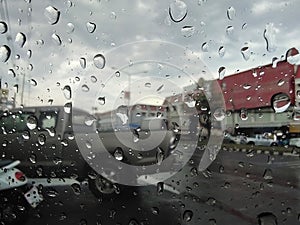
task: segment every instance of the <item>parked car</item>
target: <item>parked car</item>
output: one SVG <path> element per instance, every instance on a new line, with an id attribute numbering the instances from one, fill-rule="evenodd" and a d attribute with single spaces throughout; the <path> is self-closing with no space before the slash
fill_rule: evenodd
<path id="1" fill-rule="evenodd" d="M 247 142 L 247 140 L 245 136 L 244 135 L 240 135 L 234 136 L 229 133 L 225 133 L 224 138 L 224 143 L 237 144 L 246 144 Z"/>
<path id="2" fill-rule="evenodd" d="M 278 146 L 278 141 L 268 137 L 266 135 L 262 134 L 255 134 L 255 136 L 250 137 L 246 137 L 246 142 L 248 145 L 252 145 L 269 146 Z"/>

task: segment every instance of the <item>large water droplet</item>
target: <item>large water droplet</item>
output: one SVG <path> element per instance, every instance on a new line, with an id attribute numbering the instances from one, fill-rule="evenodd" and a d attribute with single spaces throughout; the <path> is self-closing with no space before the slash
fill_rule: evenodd
<path id="1" fill-rule="evenodd" d="M 103 96 L 104 97 L 100 97 L 98 98 L 98 102 L 100 105 L 104 105 L 105 103 L 105 97 Z"/>
<path id="2" fill-rule="evenodd" d="M 57 45 L 61 45 L 62 42 L 60 37 L 58 36 L 60 35 L 58 35 L 54 33 L 53 35 L 52 33 L 52 37 L 51 35 L 53 42 Z"/>
<path id="3" fill-rule="evenodd" d="M 22 48 L 24 45 L 26 41 L 26 37 L 24 33 L 21 32 L 17 33 L 17 34 L 15 38 L 15 42 L 18 46 Z"/>
<path id="4" fill-rule="evenodd" d="M 272 171 L 270 169 L 266 169 L 264 172 L 263 177 L 265 180 L 269 180 L 273 179 Z"/>
<path id="5" fill-rule="evenodd" d="M 268 212 L 264 212 L 264 213 L 259 214 L 257 218 L 258 218 L 258 221 L 259 225 L 275 225 L 279 224 L 277 222 L 277 217 L 272 213 Z"/>
<path id="6" fill-rule="evenodd" d="M 97 78 L 96 77 L 92 75 L 91 77 L 91 81 L 92 83 L 96 83 L 97 82 Z"/>
<path id="7" fill-rule="evenodd" d="M 32 86 L 37 86 L 37 81 L 34 79 L 30 79 L 29 82 Z"/>
<path id="8" fill-rule="evenodd" d="M 63 91 L 64 97 L 68 100 L 70 100 L 72 96 L 71 91 L 71 87 L 69 85 L 65 85 L 67 86 L 64 86 Z"/>
<path id="9" fill-rule="evenodd" d="M 81 191 L 81 187 L 80 184 L 76 183 L 74 183 L 71 185 L 72 189 L 76 195 L 80 195 Z"/>
<path id="10" fill-rule="evenodd" d="M 7 32 L 8 28 L 7 24 L 5 22 L 1 21 L 0 22 L 0 34 L 3 34 Z"/>
<path id="11" fill-rule="evenodd" d="M 114 150 L 114 155 L 115 159 L 119 160 L 117 161 L 122 161 L 124 157 L 124 155 L 123 150 L 120 148 L 116 148 L 115 152 Z"/>
<path id="12" fill-rule="evenodd" d="M 183 214 L 183 221 L 188 222 L 192 220 L 193 216 L 193 212 L 190 210 L 185 210 Z"/>
<path id="13" fill-rule="evenodd" d="M 84 122 L 86 126 L 92 126 L 93 124 L 96 120 L 96 118 L 92 115 L 88 115 L 87 117 L 86 115 Z"/>
<path id="14" fill-rule="evenodd" d="M 16 77 L 15 71 L 13 69 L 9 69 L 8 71 L 8 75 L 14 77 Z"/>
<path id="15" fill-rule="evenodd" d="M 99 54 L 95 55 L 93 60 L 94 62 L 94 64 L 97 68 L 102 69 L 105 67 L 105 62 L 106 64 L 105 58 L 102 54 Z"/>
<path id="16" fill-rule="evenodd" d="M 286 111 L 289 107 L 291 103 L 291 101 L 288 95 L 284 94 L 279 94 L 275 96 L 272 100 L 272 107 L 276 114 L 277 113 L 281 113 Z"/>
<path id="17" fill-rule="evenodd" d="M 29 157 L 30 162 L 34 164 L 36 163 L 36 160 L 37 158 L 35 154 L 31 154 Z"/>
<path id="18" fill-rule="evenodd" d="M 193 35 L 195 32 L 195 27 L 193 26 L 183 26 L 181 30 L 182 35 L 185 37 L 189 37 L 193 36 Z"/>
<path id="19" fill-rule="evenodd" d="M 233 20 L 234 16 L 235 18 L 236 13 L 235 9 L 233 7 L 229 7 L 227 10 L 227 16 L 229 20 Z"/>
<path id="20" fill-rule="evenodd" d="M 72 33 L 74 31 L 75 27 L 73 23 L 69 22 L 68 24 L 67 22 L 67 30 L 66 28 L 67 33 Z"/>
<path id="21" fill-rule="evenodd" d="M 223 67 L 220 67 L 218 71 L 219 75 L 219 79 L 222 80 L 224 78 L 226 70 L 226 68 L 222 66 Z"/>
<path id="22" fill-rule="evenodd" d="M 29 140 L 30 138 L 30 133 L 28 131 L 24 131 L 22 134 L 23 139 L 25 140 Z"/>
<path id="23" fill-rule="evenodd" d="M 49 24 L 53 25 L 57 23 L 59 20 L 60 15 L 60 11 L 54 7 L 50 6 L 49 6 L 45 8 L 44 14 L 48 20 Z"/>
<path id="24" fill-rule="evenodd" d="M 87 92 L 91 89 L 85 84 L 84 83 L 81 87 L 81 89 L 83 92 Z"/>
<path id="25" fill-rule="evenodd" d="M 241 49 L 241 53 L 245 61 L 246 60 L 247 61 L 250 57 L 250 51 L 248 46 L 243 47 Z"/>
<path id="26" fill-rule="evenodd" d="M 225 47 L 223 46 L 221 46 L 218 51 L 219 56 L 222 57 L 225 55 Z"/>
<path id="27" fill-rule="evenodd" d="M 172 21 L 177 23 L 183 21 L 187 15 L 187 6 L 184 2 L 179 0 L 176 0 L 170 4 L 169 9 L 169 14 L 170 18 Z"/>
<path id="28" fill-rule="evenodd" d="M 11 54 L 11 50 L 10 49 L 7 45 L 4 45 L 0 47 L 0 61 L 4 63 L 8 60 Z"/>
<path id="29" fill-rule="evenodd" d="M 92 22 L 87 22 L 86 25 L 87 30 L 89 33 L 93 33 L 94 32 L 96 28 L 96 24 Z"/>
<path id="30" fill-rule="evenodd" d="M 37 121 L 36 117 L 35 117 L 31 115 L 27 118 L 27 120 L 26 124 L 29 129 L 32 130 L 36 128 L 37 126 Z"/>
<path id="31" fill-rule="evenodd" d="M 267 51 L 272 52 L 274 52 L 276 49 L 276 43 L 275 45 L 276 39 L 276 30 L 273 23 L 268 23 L 270 24 L 267 24 L 265 29 L 263 35 L 266 41 L 266 47 Z"/>
<path id="32" fill-rule="evenodd" d="M 243 87 L 246 91 L 247 90 L 251 88 L 251 85 L 246 83 L 246 84 L 243 85 Z"/>
<path id="33" fill-rule="evenodd" d="M 148 88 L 151 88 L 151 83 L 150 82 L 146 82 L 144 86 Z"/>
<path id="34" fill-rule="evenodd" d="M 278 86 L 283 86 L 285 84 L 285 80 L 280 79 L 277 83 Z"/>
<path id="35" fill-rule="evenodd" d="M 80 64 L 83 69 L 87 68 L 86 67 L 86 59 L 82 57 L 81 57 L 79 61 L 80 61 Z"/>

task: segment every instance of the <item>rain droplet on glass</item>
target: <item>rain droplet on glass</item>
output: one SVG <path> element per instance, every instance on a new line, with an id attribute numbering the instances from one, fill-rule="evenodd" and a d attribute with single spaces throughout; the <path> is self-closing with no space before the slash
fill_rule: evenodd
<path id="1" fill-rule="evenodd" d="M 67 30 L 66 28 L 67 33 L 72 33 L 74 31 L 75 27 L 73 23 L 69 22 L 68 24 L 67 22 Z"/>
<path id="2" fill-rule="evenodd" d="M 245 109 L 241 109 L 240 116 L 241 120 L 243 120 L 244 121 L 248 119 L 248 111 Z"/>
<path id="3" fill-rule="evenodd" d="M 226 30 L 226 34 L 229 36 L 233 35 L 234 29 L 234 27 L 230 25 L 231 26 L 227 26 Z"/>
<path id="4" fill-rule="evenodd" d="M 192 220 L 193 216 L 193 212 L 190 210 L 185 210 L 183 214 L 183 221 L 188 222 Z"/>
<path id="5" fill-rule="evenodd" d="M 8 28 L 7 24 L 3 21 L 0 21 L 0 34 L 3 34 L 7 32 Z"/>
<path id="6" fill-rule="evenodd" d="M 266 42 L 266 48 L 268 52 L 274 52 L 276 49 L 276 28 L 275 28 L 273 23 L 270 23 L 266 25 L 263 35 Z"/>
<path id="7" fill-rule="evenodd" d="M 105 67 L 105 62 L 106 64 L 105 58 L 102 54 L 99 54 L 95 55 L 93 60 L 94 62 L 94 64 L 97 68 L 102 69 Z"/>
<path id="8" fill-rule="evenodd" d="M 37 126 L 37 121 L 36 117 L 35 117 L 31 115 L 27 118 L 27 119 L 26 123 L 27 127 L 31 130 L 35 129 Z"/>
<path id="9" fill-rule="evenodd" d="M 59 20 L 60 15 L 60 11 L 54 7 L 50 6 L 49 6 L 45 8 L 44 14 L 48 20 L 49 24 L 53 25 L 57 23 Z"/>
<path id="10" fill-rule="evenodd" d="M 91 89 L 85 84 L 84 83 L 81 87 L 81 89 L 83 92 L 87 92 Z"/>
<path id="11" fill-rule="evenodd" d="M 157 149 L 156 156 L 156 161 L 158 165 L 162 165 L 161 164 L 163 161 L 164 157 L 164 153 L 162 149 L 158 147 Z"/>
<path id="12" fill-rule="evenodd" d="M 106 97 L 102 96 L 98 98 L 98 102 L 100 105 L 104 105 L 105 103 L 105 98 Z"/>
<path id="13" fill-rule="evenodd" d="M 18 46 L 22 48 L 24 45 L 26 41 L 26 37 L 24 33 L 21 32 L 17 33 L 17 34 L 15 38 L 15 42 Z"/>
<path id="14" fill-rule="evenodd" d="M 97 78 L 93 75 L 91 77 L 91 81 L 92 83 L 96 83 L 97 82 Z"/>
<path id="15" fill-rule="evenodd" d="M 114 155 L 115 159 L 119 160 L 117 161 L 122 161 L 124 157 L 124 154 L 122 149 L 120 148 L 116 148 L 114 152 Z"/>
<path id="16" fill-rule="evenodd" d="M 202 51 L 204 52 L 208 52 L 209 46 L 210 45 L 206 42 L 204 42 L 201 46 Z"/>
<path id="17" fill-rule="evenodd" d="M 234 16 L 235 18 L 236 12 L 234 8 L 235 7 L 229 7 L 227 10 L 227 16 L 229 20 L 233 20 Z"/>
<path id="18" fill-rule="evenodd" d="M 61 45 L 62 42 L 60 37 L 56 34 L 55 33 L 51 35 L 53 36 L 51 36 L 53 41 L 56 45 Z"/>
<path id="19" fill-rule="evenodd" d="M 86 28 L 89 33 L 93 33 L 94 32 L 96 28 L 96 24 L 92 22 L 87 22 L 86 24 Z"/>
<path id="20" fill-rule="evenodd" d="M 222 66 L 223 67 L 220 67 L 218 71 L 219 75 L 219 79 L 222 80 L 224 78 L 226 70 L 226 68 Z"/>
<path id="21" fill-rule="evenodd" d="M 193 35 L 195 32 L 195 27 L 193 26 L 189 26 L 190 25 L 186 26 L 183 26 L 181 30 L 182 35 L 185 37 L 189 37 L 193 36 Z"/>
<path id="22" fill-rule="evenodd" d="M 84 69 L 86 68 L 86 59 L 82 57 L 81 57 L 79 61 L 80 62 L 80 66 Z"/>
<path id="23" fill-rule="evenodd" d="M 225 119 L 226 113 L 224 109 L 222 108 L 218 108 L 214 111 L 213 115 L 214 117 L 217 121 L 221 121 Z"/>
<path id="24" fill-rule="evenodd" d="M 187 11 L 187 6 L 184 2 L 179 0 L 176 0 L 170 4 L 169 9 L 169 15 L 171 20 L 176 23 L 183 21 L 186 17 L 188 12 Z"/>
<path id="25" fill-rule="evenodd" d="M 248 46 L 245 46 L 241 48 L 241 53 L 245 61 L 246 60 L 247 61 L 250 57 L 250 51 Z"/>
<path id="26" fill-rule="evenodd" d="M 29 81 L 32 86 L 37 86 L 37 81 L 34 79 L 30 79 L 30 81 Z"/>
<path id="27" fill-rule="evenodd" d="M 0 47 L 0 61 L 4 63 L 7 62 L 7 61 L 9 58 L 11 54 L 11 50 L 10 49 L 7 45 L 4 45 Z"/>
<path id="28" fill-rule="evenodd" d="M 120 71 L 116 71 L 115 74 L 116 77 L 120 77 Z"/>
<path id="29" fill-rule="evenodd" d="M 220 57 L 223 57 L 225 54 L 225 48 L 226 47 L 222 46 L 218 49 L 218 53 Z"/>
<path id="30" fill-rule="evenodd" d="M 67 102 L 69 103 L 65 103 L 64 106 L 64 112 L 69 114 L 70 112 L 71 114 L 72 104 L 73 103 Z"/>
<path id="31" fill-rule="evenodd" d="M 151 88 L 151 83 L 150 82 L 146 82 L 144 86 L 148 88 Z"/>
<path id="32" fill-rule="evenodd" d="M 69 85 L 65 85 L 67 86 L 64 86 L 63 91 L 64 97 L 68 100 L 70 100 L 72 96 L 71 91 L 71 87 Z"/>

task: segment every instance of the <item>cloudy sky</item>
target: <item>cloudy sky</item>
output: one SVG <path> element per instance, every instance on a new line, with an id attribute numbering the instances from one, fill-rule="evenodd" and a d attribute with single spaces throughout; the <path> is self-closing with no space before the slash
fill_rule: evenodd
<path id="1" fill-rule="evenodd" d="M 300 49 L 299 12 L 300 2 L 296 0 L 275 0 L 271 1 L 195 0 L 178 1 L 170 0 L 161 1 L 155 0 L 109 0 L 69 1 L 54 0 L 35 1 L 25 0 L 13 1 L 1 0 L 0 35 L 0 67 L 2 86 L 9 88 L 11 98 L 18 84 L 17 104 L 21 104 L 22 96 L 24 105 L 57 105 L 72 101 L 79 107 L 89 108 L 94 107 L 108 109 L 127 102 L 125 92 L 130 91 L 132 102 L 160 102 L 167 96 L 181 92 L 185 86 L 194 84 L 201 76 L 206 79 L 217 78 L 219 67 L 225 67 L 225 76 L 262 65 L 271 63 L 274 57 L 280 58 L 291 46 Z M 72 95 L 71 99 L 66 98 L 63 89 L 67 84 L 71 87 Z M 9 58 L 5 59 L 6 47 L 2 46 L 7 46 L 11 51 Z M 245 49 L 244 57 L 240 49 Z M 21 90 L 25 80 L 24 91 Z M 4 22 L 8 28 L 6 32 Z M 120 71 L 119 75 L 114 73 Z"/>

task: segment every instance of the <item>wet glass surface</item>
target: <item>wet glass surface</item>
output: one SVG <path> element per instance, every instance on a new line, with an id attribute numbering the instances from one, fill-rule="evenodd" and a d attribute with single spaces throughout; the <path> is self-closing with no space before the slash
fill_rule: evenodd
<path id="1" fill-rule="evenodd" d="M 298 224 L 300 220 L 299 193 L 300 115 L 300 86 L 298 13 L 299 3 L 295 1 L 225 1 L 193 0 L 148 1 L 138 0 L 114 1 L 110 0 L 18 1 L 0 0 L 0 203 L 0 224 L 126 224 L 131 225 L 140 224 L 256 224 L 261 225 Z"/>

